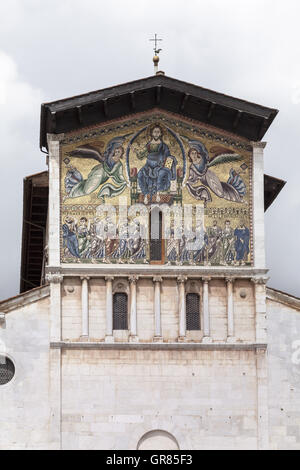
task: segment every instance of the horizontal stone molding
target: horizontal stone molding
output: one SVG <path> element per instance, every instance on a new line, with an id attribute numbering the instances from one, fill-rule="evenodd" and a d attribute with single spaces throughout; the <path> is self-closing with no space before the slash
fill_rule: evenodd
<path id="1" fill-rule="evenodd" d="M 180 276 L 187 276 L 191 278 L 201 279 L 202 277 L 219 278 L 217 279 L 230 277 L 239 278 L 244 278 L 265 277 L 268 271 L 267 269 L 257 269 L 249 267 L 230 267 L 218 266 L 214 267 L 194 266 L 179 266 L 157 265 L 150 265 L 130 264 L 131 265 L 108 264 L 104 265 L 86 264 L 79 265 L 78 262 L 75 267 L 73 264 L 65 264 L 55 270 L 65 276 L 74 277 L 74 276 L 105 277 L 111 276 L 120 277 L 129 277 L 137 275 L 141 278 L 152 278 L 155 276 L 160 276 L 177 279 Z M 53 273 L 56 268 L 48 266 L 45 273 Z"/>
<path id="2" fill-rule="evenodd" d="M 141 350 L 203 350 L 208 351 L 225 350 L 248 351 L 267 350 L 267 343 L 190 343 L 183 343 L 181 342 L 175 343 L 152 342 L 147 343 L 117 342 L 113 343 L 101 342 L 71 342 L 61 341 L 59 342 L 51 342 L 50 347 L 54 349 L 100 349 Z"/>

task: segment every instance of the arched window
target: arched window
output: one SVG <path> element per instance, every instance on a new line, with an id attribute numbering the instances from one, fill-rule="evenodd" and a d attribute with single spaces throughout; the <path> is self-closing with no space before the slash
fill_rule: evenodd
<path id="1" fill-rule="evenodd" d="M 13 363 L 8 357 L 0 355 L 0 385 L 4 385 L 11 381 L 15 374 L 15 367 Z"/>
<path id="2" fill-rule="evenodd" d="M 158 264 L 162 263 L 164 254 L 163 251 L 162 222 L 162 212 L 158 207 L 154 207 L 150 213 L 150 225 L 149 223 L 150 229 L 150 262 L 154 264 L 156 263 Z"/>
<path id="3" fill-rule="evenodd" d="M 154 430 L 146 433 L 139 441 L 137 446 L 137 450 L 179 450 L 179 446 L 177 440 L 173 435 L 168 432 L 161 430 Z"/>
<path id="4" fill-rule="evenodd" d="M 127 330 L 128 328 L 128 298 L 126 293 L 120 292 L 118 292 L 113 294 L 113 330 Z"/>
<path id="5" fill-rule="evenodd" d="M 186 294 L 186 329 L 189 330 L 200 330 L 200 298 L 198 294 L 196 293 L 190 293 Z"/>

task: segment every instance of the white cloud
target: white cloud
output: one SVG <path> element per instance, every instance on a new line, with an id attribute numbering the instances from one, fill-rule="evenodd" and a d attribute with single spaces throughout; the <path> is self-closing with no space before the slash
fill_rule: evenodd
<path id="1" fill-rule="evenodd" d="M 0 42 L 3 51 L 0 55 L 0 167 L 3 180 L 2 213 L 9 221 L 11 230 L 1 232 L 1 242 L 4 247 L 14 236 L 19 250 L 22 200 L 22 178 L 46 167 L 38 148 L 40 103 L 65 97 L 148 76 L 153 73 L 151 36 L 156 32 L 163 38 L 160 67 L 167 75 L 218 91 L 280 109 L 279 114 L 267 135 L 268 145 L 266 149 L 266 173 L 289 181 L 266 218 L 268 233 L 268 260 L 274 287 L 289 284 L 287 290 L 299 296 L 298 271 L 299 259 L 285 247 L 297 247 L 296 235 L 300 229 L 297 210 L 299 201 L 298 178 L 300 171 L 299 116 L 300 63 L 298 59 L 300 0 L 209 0 L 162 0 L 111 0 L 107 2 L 96 0 L 11 0 L 0 2 Z M 19 260 L 15 260 L 14 268 L 5 253 L 2 261 L 16 278 L 7 285 L 7 294 L 14 293 L 18 280 Z M 288 227 L 293 219 L 293 228 Z"/>
<path id="2" fill-rule="evenodd" d="M 21 239 L 22 207 L 22 181 L 25 175 L 45 169 L 44 160 L 40 156 L 37 143 L 39 120 L 39 110 L 42 99 L 42 92 L 35 89 L 29 84 L 20 79 L 15 61 L 7 54 L 0 50 L 0 68 L 1 72 L 0 79 L 0 157 L 1 191 L 1 219 L 2 223 L 1 246 L 6 248 L 1 251 L 1 267 L 2 272 L 0 290 L 0 298 L 15 294 L 18 288 L 19 280 L 19 274 Z"/>

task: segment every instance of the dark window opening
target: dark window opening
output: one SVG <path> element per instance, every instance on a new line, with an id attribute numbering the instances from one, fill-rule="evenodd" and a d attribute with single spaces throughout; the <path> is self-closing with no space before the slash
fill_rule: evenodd
<path id="1" fill-rule="evenodd" d="M 125 293 L 115 293 L 113 296 L 113 330 L 127 330 L 128 328 L 128 303 L 127 294 Z"/>
<path id="2" fill-rule="evenodd" d="M 4 385 L 9 382 L 11 381 L 15 374 L 15 367 L 13 363 L 10 359 L 5 356 L 0 356 L 0 385 Z"/>
<path id="3" fill-rule="evenodd" d="M 188 293 L 186 296 L 186 329 L 189 330 L 200 330 L 200 299 L 198 294 L 194 293 Z"/>
<path id="4" fill-rule="evenodd" d="M 162 212 L 158 208 L 154 208 L 150 214 L 150 261 L 162 261 L 163 256 L 162 237 Z"/>

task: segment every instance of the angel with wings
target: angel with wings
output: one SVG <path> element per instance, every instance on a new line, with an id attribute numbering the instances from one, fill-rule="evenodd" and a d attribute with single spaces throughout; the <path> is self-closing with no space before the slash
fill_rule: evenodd
<path id="1" fill-rule="evenodd" d="M 189 176 L 186 185 L 188 190 L 192 196 L 199 200 L 209 203 L 212 199 L 209 189 L 220 198 L 239 203 L 243 201 L 243 197 L 246 193 L 246 186 L 240 175 L 231 168 L 227 182 L 221 182 L 217 175 L 209 168 L 225 163 L 241 160 L 241 156 L 233 151 L 221 146 L 214 146 L 211 150 L 214 156 L 210 159 L 206 148 L 204 144 L 197 140 L 192 140 L 188 139 L 189 149 L 188 156 L 191 163 L 189 171 Z"/>
<path id="2" fill-rule="evenodd" d="M 104 202 L 104 197 L 111 197 L 116 196 L 122 193 L 126 187 L 127 183 L 123 174 L 123 165 L 121 161 L 124 153 L 124 149 L 123 144 L 127 136 L 116 137 L 110 140 L 107 145 L 105 150 L 102 154 L 99 149 L 88 144 L 76 148 L 68 154 L 71 157 L 92 159 L 100 162 L 91 169 L 86 179 L 83 179 L 82 174 L 75 168 L 69 166 L 65 179 L 66 198 L 75 198 L 85 196 L 95 191 L 100 187 L 100 189 L 97 196 Z"/>

